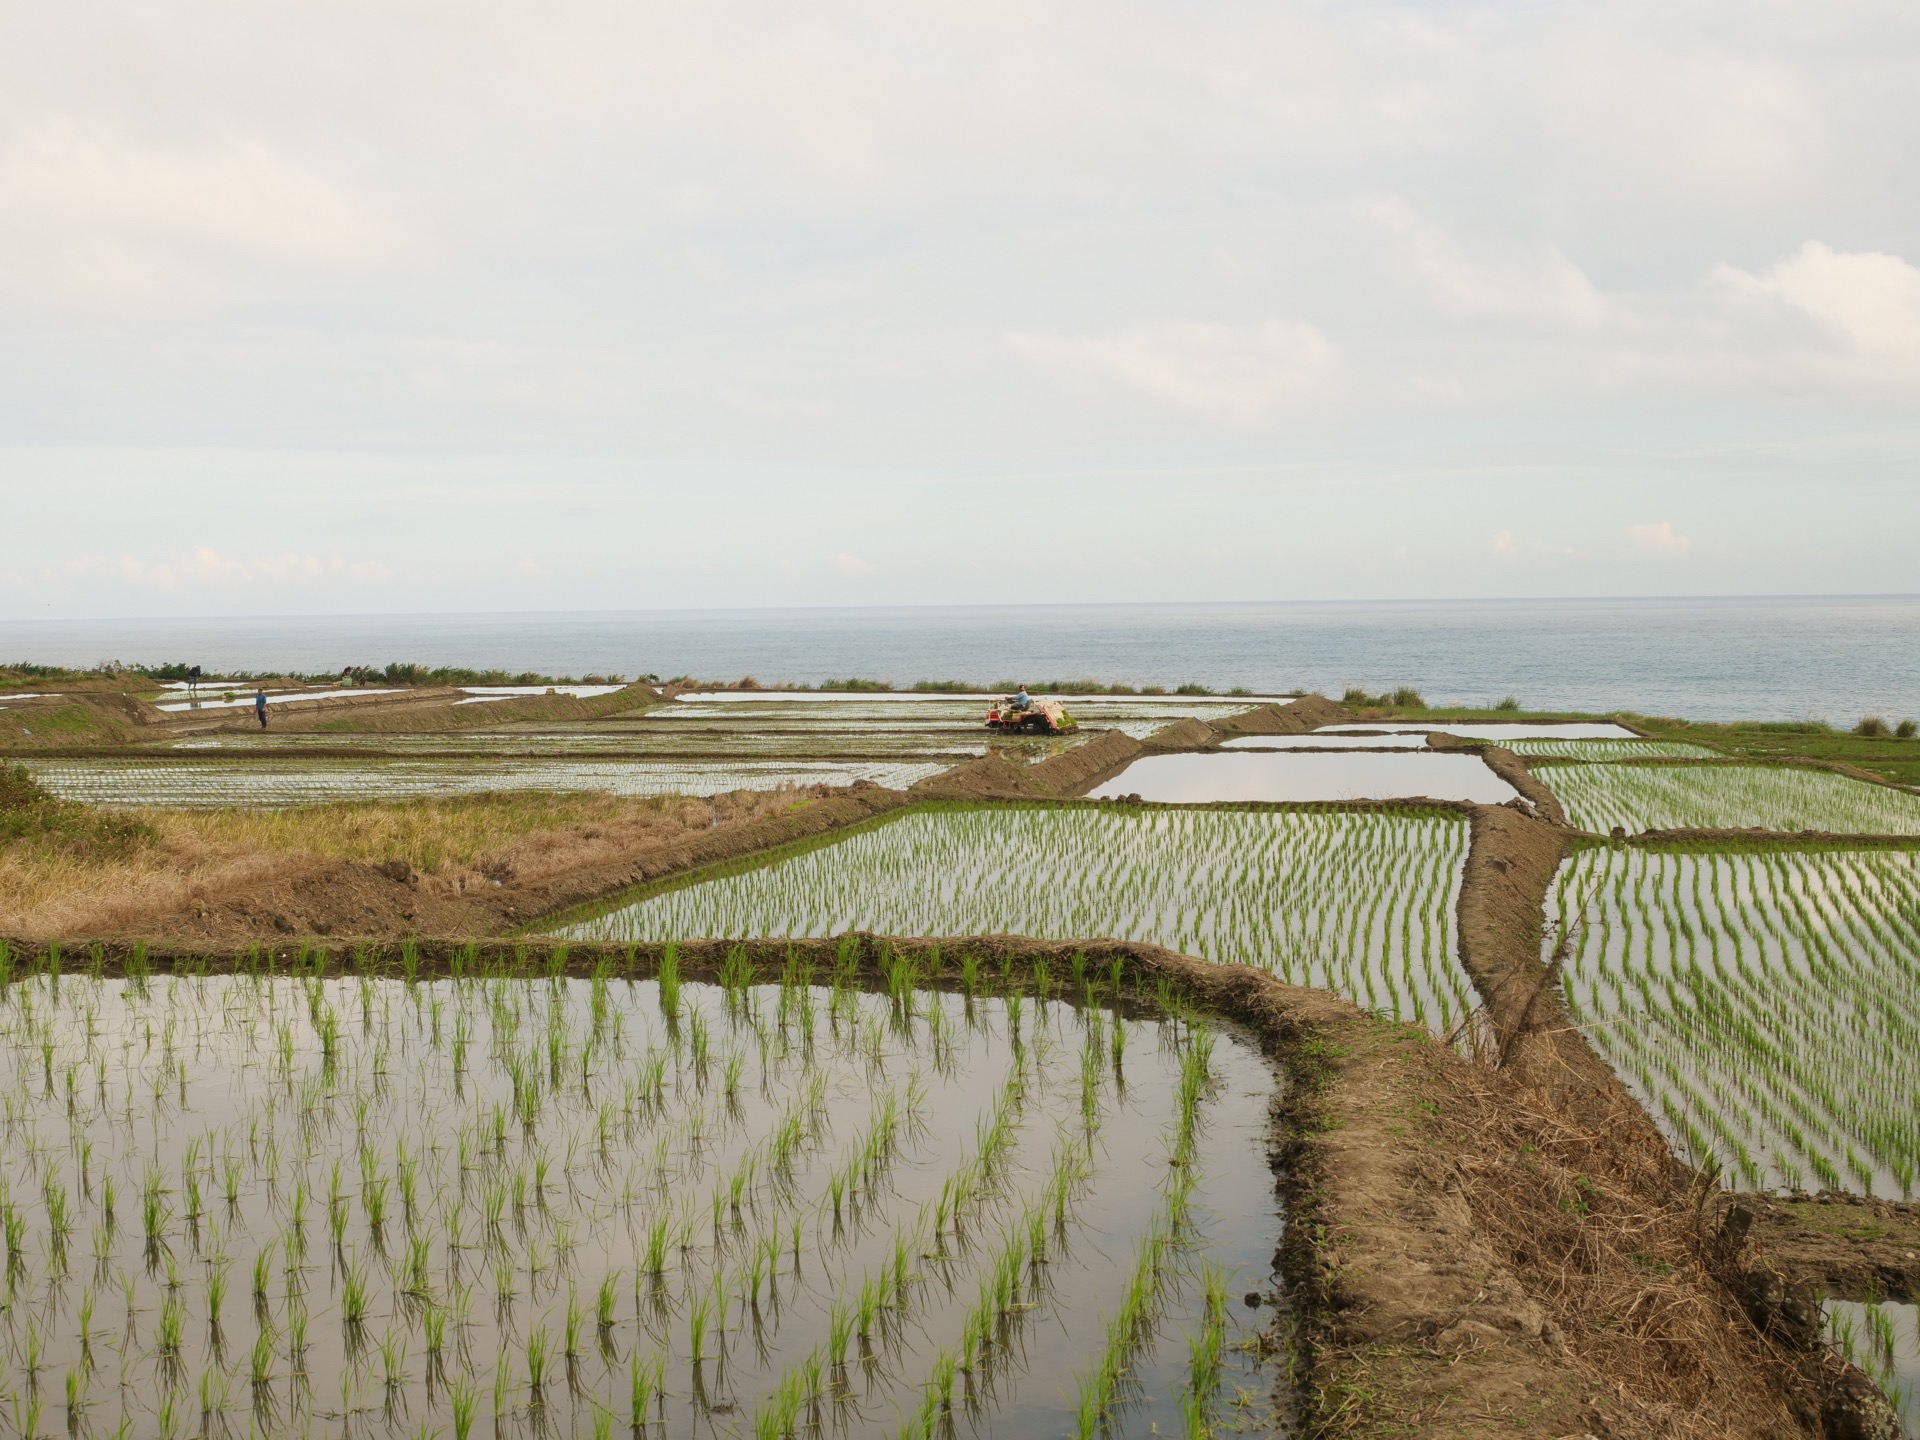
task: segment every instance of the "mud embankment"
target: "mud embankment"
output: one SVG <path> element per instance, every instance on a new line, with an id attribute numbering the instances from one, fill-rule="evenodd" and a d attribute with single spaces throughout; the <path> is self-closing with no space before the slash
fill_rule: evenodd
<path id="1" fill-rule="evenodd" d="M 1863 1301 L 1875 1298 L 1910 1303 L 1920 1300 L 1920 1203 L 1824 1192 L 1818 1195 L 1781 1197 L 1756 1193 L 1735 1193 L 1721 1202 L 1721 1214 L 1742 1207 L 1752 1216 L 1751 1238 L 1787 1281 L 1814 1294 Z"/>
<path id="2" fill-rule="evenodd" d="M 1477 807 L 1458 909 L 1461 960 L 1482 997 L 1493 1030 L 1488 1057 L 1509 1092 L 1504 1104 L 1489 1109 L 1482 1139 L 1532 1119 L 1538 1137 L 1517 1162 L 1513 1140 L 1462 1161 L 1466 1193 L 1486 1234 L 1507 1236 L 1507 1255 L 1568 1332 L 1581 1331 L 1603 1371 L 1632 1366 L 1634 1357 L 1619 1345 L 1632 1333 L 1593 1322 L 1636 1312 L 1617 1308 L 1636 1282 L 1630 1271 L 1656 1263 L 1676 1291 L 1636 1323 L 1638 1345 L 1657 1344 L 1708 1383 L 1717 1372 L 1742 1370 L 1766 1378 L 1795 1425 L 1818 1434 L 1881 1434 L 1891 1413 L 1863 1375 L 1825 1349 L 1811 1301 L 1739 1227 L 1715 1231 L 1704 1213 L 1712 1185 L 1680 1164 L 1649 1116 L 1589 1045 L 1564 1008 L 1558 982 L 1571 937 L 1561 936 L 1549 962 L 1542 964 L 1545 899 L 1570 837 L 1565 831 L 1502 807 Z M 1542 1184 L 1548 1162 L 1561 1166 L 1561 1184 Z M 1594 1222 L 1569 1229 L 1565 1217 L 1571 1209 Z"/>

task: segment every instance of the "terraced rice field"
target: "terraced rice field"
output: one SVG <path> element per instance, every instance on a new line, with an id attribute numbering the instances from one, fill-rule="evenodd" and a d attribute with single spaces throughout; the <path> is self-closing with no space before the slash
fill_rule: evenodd
<path id="1" fill-rule="evenodd" d="M 1708 828 L 1750 828 L 1854 834 L 1920 835 L 1920 795 L 1806 767 L 1749 765 L 1607 765 L 1555 764 L 1539 766 L 1534 773 L 1552 789 L 1576 827 L 1603 834 L 1618 826 L 1633 834 L 1653 830 Z"/>
<path id="2" fill-rule="evenodd" d="M 740 789 L 767 790 L 787 785 L 850 785 L 861 779 L 900 789 L 947 769 L 947 762 L 749 760 L 714 762 L 475 759 L 471 760 L 279 760 L 223 756 L 219 761 L 173 761 L 139 758 L 25 761 L 34 778 L 56 797 L 99 805 L 203 808 L 228 806 L 275 807 L 349 800 L 398 799 L 512 790 L 601 791 L 624 796 L 711 795 Z"/>
<path id="3" fill-rule="evenodd" d="M 956 936 L 1004 933 L 1057 939 L 1112 938 L 1151 942 L 1207 959 L 1256 965 L 1295 983 L 1331 989 L 1373 1009 L 1447 1033 L 1463 1021 L 1476 999 L 1455 954 L 1454 915 L 1468 835 L 1465 819 L 1451 812 L 1343 813 L 1058 807 L 918 808 L 837 839 L 671 886 L 564 929 L 566 936 L 604 940 L 828 936 L 855 930 L 902 936 Z"/>
<path id="4" fill-rule="evenodd" d="M 18 1434 L 454 1436 L 890 1434 L 1193 1434 L 1219 1413 L 1269 1430 L 1271 1388 L 1230 1294 L 1267 1286 L 1278 1222 L 1264 1143 L 1273 1078 L 1255 1051 L 1186 1020 L 1022 997 L 934 993 L 897 969 L 885 994 L 862 993 L 846 975 L 789 973 L 780 984 L 629 982 L 603 972 L 593 980 L 316 978 L 311 974 L 117 980 L 43 974 L 0 989 L 0 1228 L 7 1260 L 0 1380 Z"/>
<path id="5" fill-rule="evenodd" d="M 1624 740 L 1531 738 L 1503 742 L 1506 747 L 1521 755 L 1562 758 L 1592 763 L 1637 759 L 1714 759 L 1717 753 L 1703 746 L 1684 742 L 1640 739 Z"/>
<path id="6" fill-rule="evenodd" d="M 1597 846 L 1580 850 L 1564 867 L 1549 897 L 1550 946 L 1559 934 L 1573 937 L 1561 979 L 1573 1015 L 1684 1155 L 1718 1163 L 1730 1184 L 1753 1188 L 1792 1187 L 1913 1196 L 1920 1159 L 1920 880 L 1920 854 L 1909 850 L 1726 852 L 1648 851 Z"/>

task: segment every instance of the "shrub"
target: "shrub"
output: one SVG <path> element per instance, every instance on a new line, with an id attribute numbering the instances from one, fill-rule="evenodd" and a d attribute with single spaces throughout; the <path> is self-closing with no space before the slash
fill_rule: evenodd
<path id="1" fill-rule="evenodd" d="M 157 840 L 157 833 L 150 825 L 125 817 L 95 812 L 88 807 L 56 799 L 34 781 L 24 765 L 0 770 L 0 847 L 17 844 L 70 853 L 83 858 L 118 858 Z"/>
<path id="2" fill-rule="evenodd" d="M 1885 738 L 1891 733 L 1888 725 L 1882 718 L 1875 716 L 1865 716 L 1857 723 L 1853 730 L 1854 735 L 1866 738 Z"/>
<path id="3" fill-rule="evenodd" d="M 1348 687 L 1342 697 L 1342 704 L 1357 707 L 1375 707 L 1420 710 L 1427 708 L 1423 698 L 1417 690 L 1405 686 L 1374 696 L 1361 687 Z"/>
<path id="4" fill-rule="evenodd" d="M 1493 708 L 1497 711 L 1504 712 L 1519 711 L 1522 706 L 1517 696 L 1509 694 L 1500 700 Z"/>
<path id="5" fill-rule="evenodd" d="M 1207 687 L 1194 683 L 1189 683 L 1178 686 L 1174 693 L 1178 695 L 1195 696 L 1206 696 L 1212 693 Z"/>
<path id="6" fill-rule="evenodd" d="M 844 679 L 829 679 L 821 683 L 821 689 L 827 691 L 868 692 L 888 692 L 893 688 L 888 683 L 878 680 L 851 677 Z M 749 677 L 740 682 L 739 689 L 757 689 L 761 687 Z"/>
<path id="7" fill-rule="evenodd" d="M 1920 725 L 1912 717 L 1901 721 L 1897 727 L 1895 733 L 1898 738 L 1905 739 L 1915 738 L 1916 734 L 1920 734 Z"/>

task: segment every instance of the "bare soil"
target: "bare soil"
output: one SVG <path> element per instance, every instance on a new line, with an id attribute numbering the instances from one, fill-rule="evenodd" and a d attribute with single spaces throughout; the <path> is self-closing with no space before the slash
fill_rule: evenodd
<path id="1" fill-rule="evenodd" d="M 1753 1214 L 1751 1241 L 1791 1283 L 1821 1294 L 1852 1300 L 1885 1299 L 1906 1302 L 1920 1301 L 1920 1204 L 1827 1192 L 1814 1196 L 1777 1197 L 1763 1194 L 1737 1194 L 1721 1202 L 1721 1212 L 1738 1205 Z"/>

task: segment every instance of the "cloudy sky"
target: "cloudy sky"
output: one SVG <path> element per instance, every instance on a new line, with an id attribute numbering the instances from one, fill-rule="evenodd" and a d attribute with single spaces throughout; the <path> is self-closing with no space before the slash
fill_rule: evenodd
<path id="1" fill-rule="evenodd" d="M 847 4 L 195 0 L 69 5 L 0 0 L 0 619 L 95 615 L 1080 600 L 1914 591 L 1920 568 L 1920 8 L 1908 3 L 1663 3 L 1046 0 Z"/>

